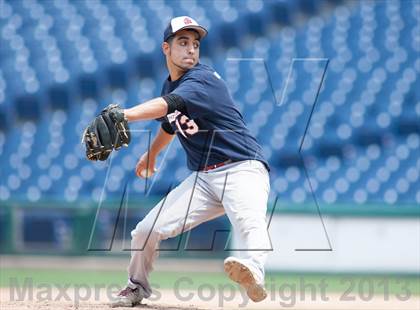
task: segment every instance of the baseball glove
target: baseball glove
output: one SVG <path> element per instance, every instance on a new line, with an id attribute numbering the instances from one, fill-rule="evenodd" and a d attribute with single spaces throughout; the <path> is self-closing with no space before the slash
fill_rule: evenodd
<path id="1" fill-rule="evenodd" d="M 88 126 L 84 131 L 82 140 L 85 144 L 86 150 L 86 155 L 89 160 L 95 160 L 105 161 L 113 150 L 117 150 L 123 146 L 128 146 L 131 140 L 131 136 L 127 120 L 124 116 L 123 110 L 119 105 L 111 104 L 102 111 Z"/>

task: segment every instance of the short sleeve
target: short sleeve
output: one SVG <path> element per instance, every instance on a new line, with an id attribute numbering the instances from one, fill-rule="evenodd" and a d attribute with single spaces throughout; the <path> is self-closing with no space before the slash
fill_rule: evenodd
<path id="1" fill-rule="evenodd" d="M 185 106 L 188 113 L 191 118 L 196 118 L 201 117 L 212 112 L 212 107 L 205 86 L 202 82 L 195 78 L 188 78 L 180 84 L 172 93 L 181 96 L 185 102 Z"/>
<path id="2" fill-rule="evenodd" d="M 167 133 L 174 136 L 175 132 L 169 123 L 170 122 L 162 122 L 161 124 L 161 128 Z"/>

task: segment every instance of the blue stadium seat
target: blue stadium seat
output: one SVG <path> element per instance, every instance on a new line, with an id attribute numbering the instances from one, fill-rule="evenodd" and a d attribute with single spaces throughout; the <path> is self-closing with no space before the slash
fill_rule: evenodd
<path id="1" fill-rule="evenodd" d="M 203 62 L 211 63 L 226 81 L 252 133 L 256 135 L 271 165 L 272 195 L 296 203 L 313 203 L 312 189 L 320 203 L 353 202 L 420 203 L 418 150 L 420 130 L 419 49 L 419 3 L 414 1 L 394 2 L 356 2 L 326 1 L 321 5 L 311 0 L 290 1 L 131 1 L 2 1 L 0 20 L 0 157 L 1 163 L 0 200 L 18 197 L 36 201 L 51 197 L 72 201 L 84 198 L 98 201 L 102 198 L 119 197 L 126 182 L 135 197 L 163 194 L 189 174 L 179 142 L 174 142 L 169 151 L 159 158 L 162 163 L 159 173 L 146 182 L 135 177 L 133 170 L 139 157 L 147 148 L 144 130 L 156 131 L 160 124 L 152 122 L 134 124 L 134 144 L 114 155 L 111 168 L 105 163 L 86 163 L 80 141 L 81 132 L 91 118 L 110 102 L 130 106 L 159 95 L 161 82 L 167 76 L 160 47 L 163 31 L 172 15 L 192 15 L 210 29 L 209 35 L 202 45 Z M 315 107 L 314 105 L 326 59 L 330 60 Z M 304 21 L 298 28 L 293 22 L 298 18 Z M 299 154 L 299 148 L 306 131 L 306 136 Z"/>

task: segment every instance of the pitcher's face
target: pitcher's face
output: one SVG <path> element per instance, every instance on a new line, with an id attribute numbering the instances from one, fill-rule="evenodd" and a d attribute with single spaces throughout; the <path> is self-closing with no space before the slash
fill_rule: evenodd
<path id="1" fill-rule="evenodd" d="M 199 35 L 196 31 L 192 30 L 182 30 L 175 34 L 174 38 L 169 42 L 164 42 L 163 46 L 163 50 L 169 61 L 174 65 L 180 69 L 186 71 L 192 68 L 198 63 L 199 59 L 199 48 L 200 46 Z"/>

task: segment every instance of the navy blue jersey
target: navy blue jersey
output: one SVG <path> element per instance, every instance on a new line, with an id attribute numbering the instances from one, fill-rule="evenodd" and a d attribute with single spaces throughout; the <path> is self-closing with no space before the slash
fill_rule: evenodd
<path id="1" fill-rule="evenodd" d="M 245 124 L 241 114 L 235 105 L 225 83 L 213 69 L 206 65 L 198 64 L 173 83 L 169 78 L 164 82 L 161 95 L 175 94 L 183 98 L 185 107 L 158 120 L 165 123 L 163 128 L 171 126 L 172 132 L 176 133 L 187 155 L 188 168 L 195 171 L 200 170 L 207 166 L 224 162 L 230 160 L 234 162 L 239 161 L 253 159 L 263 162 L 268 170 L 268 165 L 262 154 L 261 147 L 250 133 Z"/>

